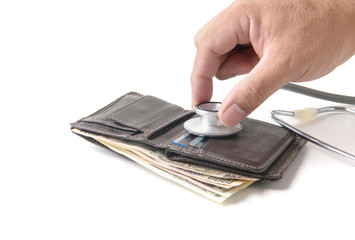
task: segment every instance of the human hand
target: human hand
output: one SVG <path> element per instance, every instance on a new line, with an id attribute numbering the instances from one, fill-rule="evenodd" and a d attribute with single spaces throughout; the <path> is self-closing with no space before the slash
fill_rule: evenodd
<path id="1" fill-rule="evenodd" d="M 239 75 L 249 73 L 228 94 L 220 107 L 218 115 L 223 124 L 227 126 L 236 125 L 276 91 L 289 82 L 309 81 L 326 75 L 355 54 L 355 1 L 349 0 L 267 0 L 237 0 L 226 9 L 210 21 L 195 37 L 195 43 L 197 50 L 191 78 L 192 94 L 192 105 L 211 100 L 213 87 L 212 82 L 213 77 L 223 80 Z"/>

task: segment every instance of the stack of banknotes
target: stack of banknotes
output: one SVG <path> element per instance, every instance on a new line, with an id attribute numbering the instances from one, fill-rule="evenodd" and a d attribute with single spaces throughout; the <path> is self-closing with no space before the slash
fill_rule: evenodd
<path id="1" fill-rule="evenodd" d="M 233 195 L 242 189 L 259 180 L 259 179 L 244 176 L 199 165 L 175 161 L 168 159 L 163 152 L 148 146 L 95 134 L 74 128 L 72 131 L 77 134 L 87 137 L 92 138 L 114 151 L 131 159 L 137 163 L 158 174 L 179 184 L 212 200 L 220 203 Z"/>

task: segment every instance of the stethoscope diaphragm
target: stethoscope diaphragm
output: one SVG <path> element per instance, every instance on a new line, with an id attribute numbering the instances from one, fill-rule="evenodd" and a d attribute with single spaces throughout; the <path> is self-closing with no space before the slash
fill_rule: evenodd
<path id="1" fill-rule="evenodd" d="M 190 119 L 184 123 L 184 128 L 192 134 L 201 136 L 222 137 L 229 136 L 238 133 L 242 128 L 241 124 L 237 124 L 236 126 L 228 127 L 223 125 L 220 121 L 217 114 L 219 108 L 221 104 L 220 102 L 204 102 L 206 103 L 201 103 L 194 106 L 194 110 L 200 117 Z"/>

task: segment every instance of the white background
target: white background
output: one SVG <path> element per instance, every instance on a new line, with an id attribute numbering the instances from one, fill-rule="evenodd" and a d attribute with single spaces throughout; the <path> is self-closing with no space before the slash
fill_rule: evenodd
<path id="1" fill-rule="evenodd" d="M 207 21 L 232 2 L 219 0 L 211 1 L 197 0 L 165 1 L 161 0 L 139 1 L 25 1 L 5 1 L 0 2 L 0 102 L 1 106 L 0 209 L 0 239 L 285 239 L 315 238 L 320 239 L 354 239 L 355 193 L 355 163 L 308 143 L 297 157 L 281 180 L 273 183 L 254 185 L 237 194 L 223 204 L 217 204 L 156 175 L 127 159 L 91 144 L 72 134 L 69 129 L 69 123 L 88 115 L 129 91 L 153 95 L 190 109 L 190 84 L 189 79 L 195 52 L 193 41 L 195 35 Z M 252 117 L 270 122 L 270 111 L 274 109 L 288 109 L 326 106 L 332 103 L 287 92 L 279 91 L 253 113 Z M 336 93 L 354 95 L 355 58 L 346 63 L 324 78 L 304 85 Z M 338 128 L 344 127 L 345 133 L 354 135 L 355 117 L 346 117 L 330 121 L 320 133 L 330 132 L 328 137 L 341 143 L 343 134 L 338 134 Z M 221 101 L 231 88 L 241 77 L 226 81 L 216 82 L 213 100 Z M 355 138 L 349 138 L 350 146 L 355 146 Z"/>

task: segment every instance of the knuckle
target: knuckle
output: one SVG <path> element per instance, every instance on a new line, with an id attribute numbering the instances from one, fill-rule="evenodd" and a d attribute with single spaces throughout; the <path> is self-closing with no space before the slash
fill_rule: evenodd
<path id="1" fill-rule="evenodd" d="M 217 72 L 215 76 L 218 80 L 224 80 L 228 79 L 225 74 L 224 74 L 221 72 Z"/>
<path id="2" fill-rule="evenodd" d="M 197 33 L 194 39 L 194 44 L 197 49 L 200 45 L 201 39 L 201 31 Z"/>
<path id="3" fill-rule="evenodd" d="M 250 100 L 250 102 L 252 102 L 257 105 L 260 105 L 265 99 L 267 94 L 266 92 L 266 88 L 261 85 L 263 84 L 255 84 L 249 83 L 243 85 L 243 90 L 247 95 Z"/>

